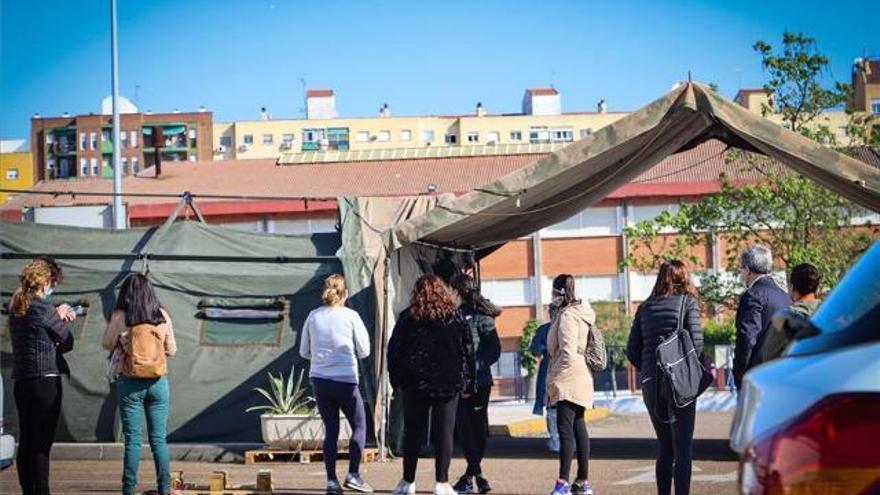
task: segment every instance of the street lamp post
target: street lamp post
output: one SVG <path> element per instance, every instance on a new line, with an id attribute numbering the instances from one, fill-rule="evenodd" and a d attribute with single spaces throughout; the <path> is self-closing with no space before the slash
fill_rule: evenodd
<path id="1" fill-rule="evenodd" d="M 122 204 L 122 174 L 120 154 L 121 149 L 119 103 L 118 72 L 117 16 L 117 0 L 110 0 L 111 14 L 111 75 L 112 97 L 112 159 L 114 187 L 113 210 L 113 225 L 115 230 L 122 230 L 126 228 L 126 219 Z"/>

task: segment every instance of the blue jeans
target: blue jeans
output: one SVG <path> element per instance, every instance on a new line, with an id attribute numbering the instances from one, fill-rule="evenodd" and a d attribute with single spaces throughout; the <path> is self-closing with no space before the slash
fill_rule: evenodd
<path id="1" fill-rule="evenodd" d="M 137 494 L 137 475 L 141 452 L 142 438 L 142 427 L 145 410 L 149 443 L 153 454 L 159 493 L 164 494 L 170 493 L 170 456 L 166 441 L 167 423 L 170 406 L 170 394 L 168 378 L 164 376 L 156 379 L 142 379 L 120 376 L 116 383 L 125 446 L 124 453 L 124 466 L 122 480 L 124 494 Z"/>

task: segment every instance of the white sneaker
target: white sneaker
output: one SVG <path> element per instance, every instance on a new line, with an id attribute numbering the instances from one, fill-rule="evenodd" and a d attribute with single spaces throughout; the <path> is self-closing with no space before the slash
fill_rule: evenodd
<path id="1" fill-rule="evenodd" d="M 414 495 L 416 492 L 416 486 L 414 482 L 412 483 L 406 482 L 405 480 L 401 480 L 392 492 L 392 495 Z"/>
<path id="2" fill-rule="evenodd" d="M 436 482 L 434 485 L 434 489 L 433 493 L 436 495 L 458 495 L 458 492 L 455 491 L 449 483 L 442 483 Z"/>

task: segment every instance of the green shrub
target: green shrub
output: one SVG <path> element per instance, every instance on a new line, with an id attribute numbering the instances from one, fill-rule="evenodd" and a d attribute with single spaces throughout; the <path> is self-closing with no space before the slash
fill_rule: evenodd
<path id="1" fill-rule="evenodd" d="M 537 358 L 539 357 L 532 355 L 529 351 L 529 347 L 534 336 L 537 330 L 541 325 L 541 322 L 534 320 L 529 320 L 523 328 L 523 333 L 519 340 L 519 347 L 518 351 L 522 368 L 525 369 L 529 377 L 533 376 L 536 370 Z"/>

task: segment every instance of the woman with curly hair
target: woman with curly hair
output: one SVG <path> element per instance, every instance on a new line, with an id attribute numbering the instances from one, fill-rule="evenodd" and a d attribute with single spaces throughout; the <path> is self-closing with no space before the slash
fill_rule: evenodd
<path id="1" fill-rule="evenodd" d="M 429 413 L 432 420 L 432 429 L 435 436 L 435 478 L 434 493 L 440 495 L 452 495 L 456 493 L 448 482 L 448 474 L 453 447 L 453 433 L 459 396 L 468 397 L 475 393 L 475 365 L 473 345 L 468 324 L 458 308 L 458 301 L 452 290 L 437 275 L 423 275 L 415 284 L 409 308 L 400 314 L 393 331 L 388 350 L 388 366 L 392 387 L 403 391 L 404 425 L 404 476 L 393 492 L 394 495 L 408 495 L 416 493 L 415 476 L 419 452 L 426 441 Z"/>

